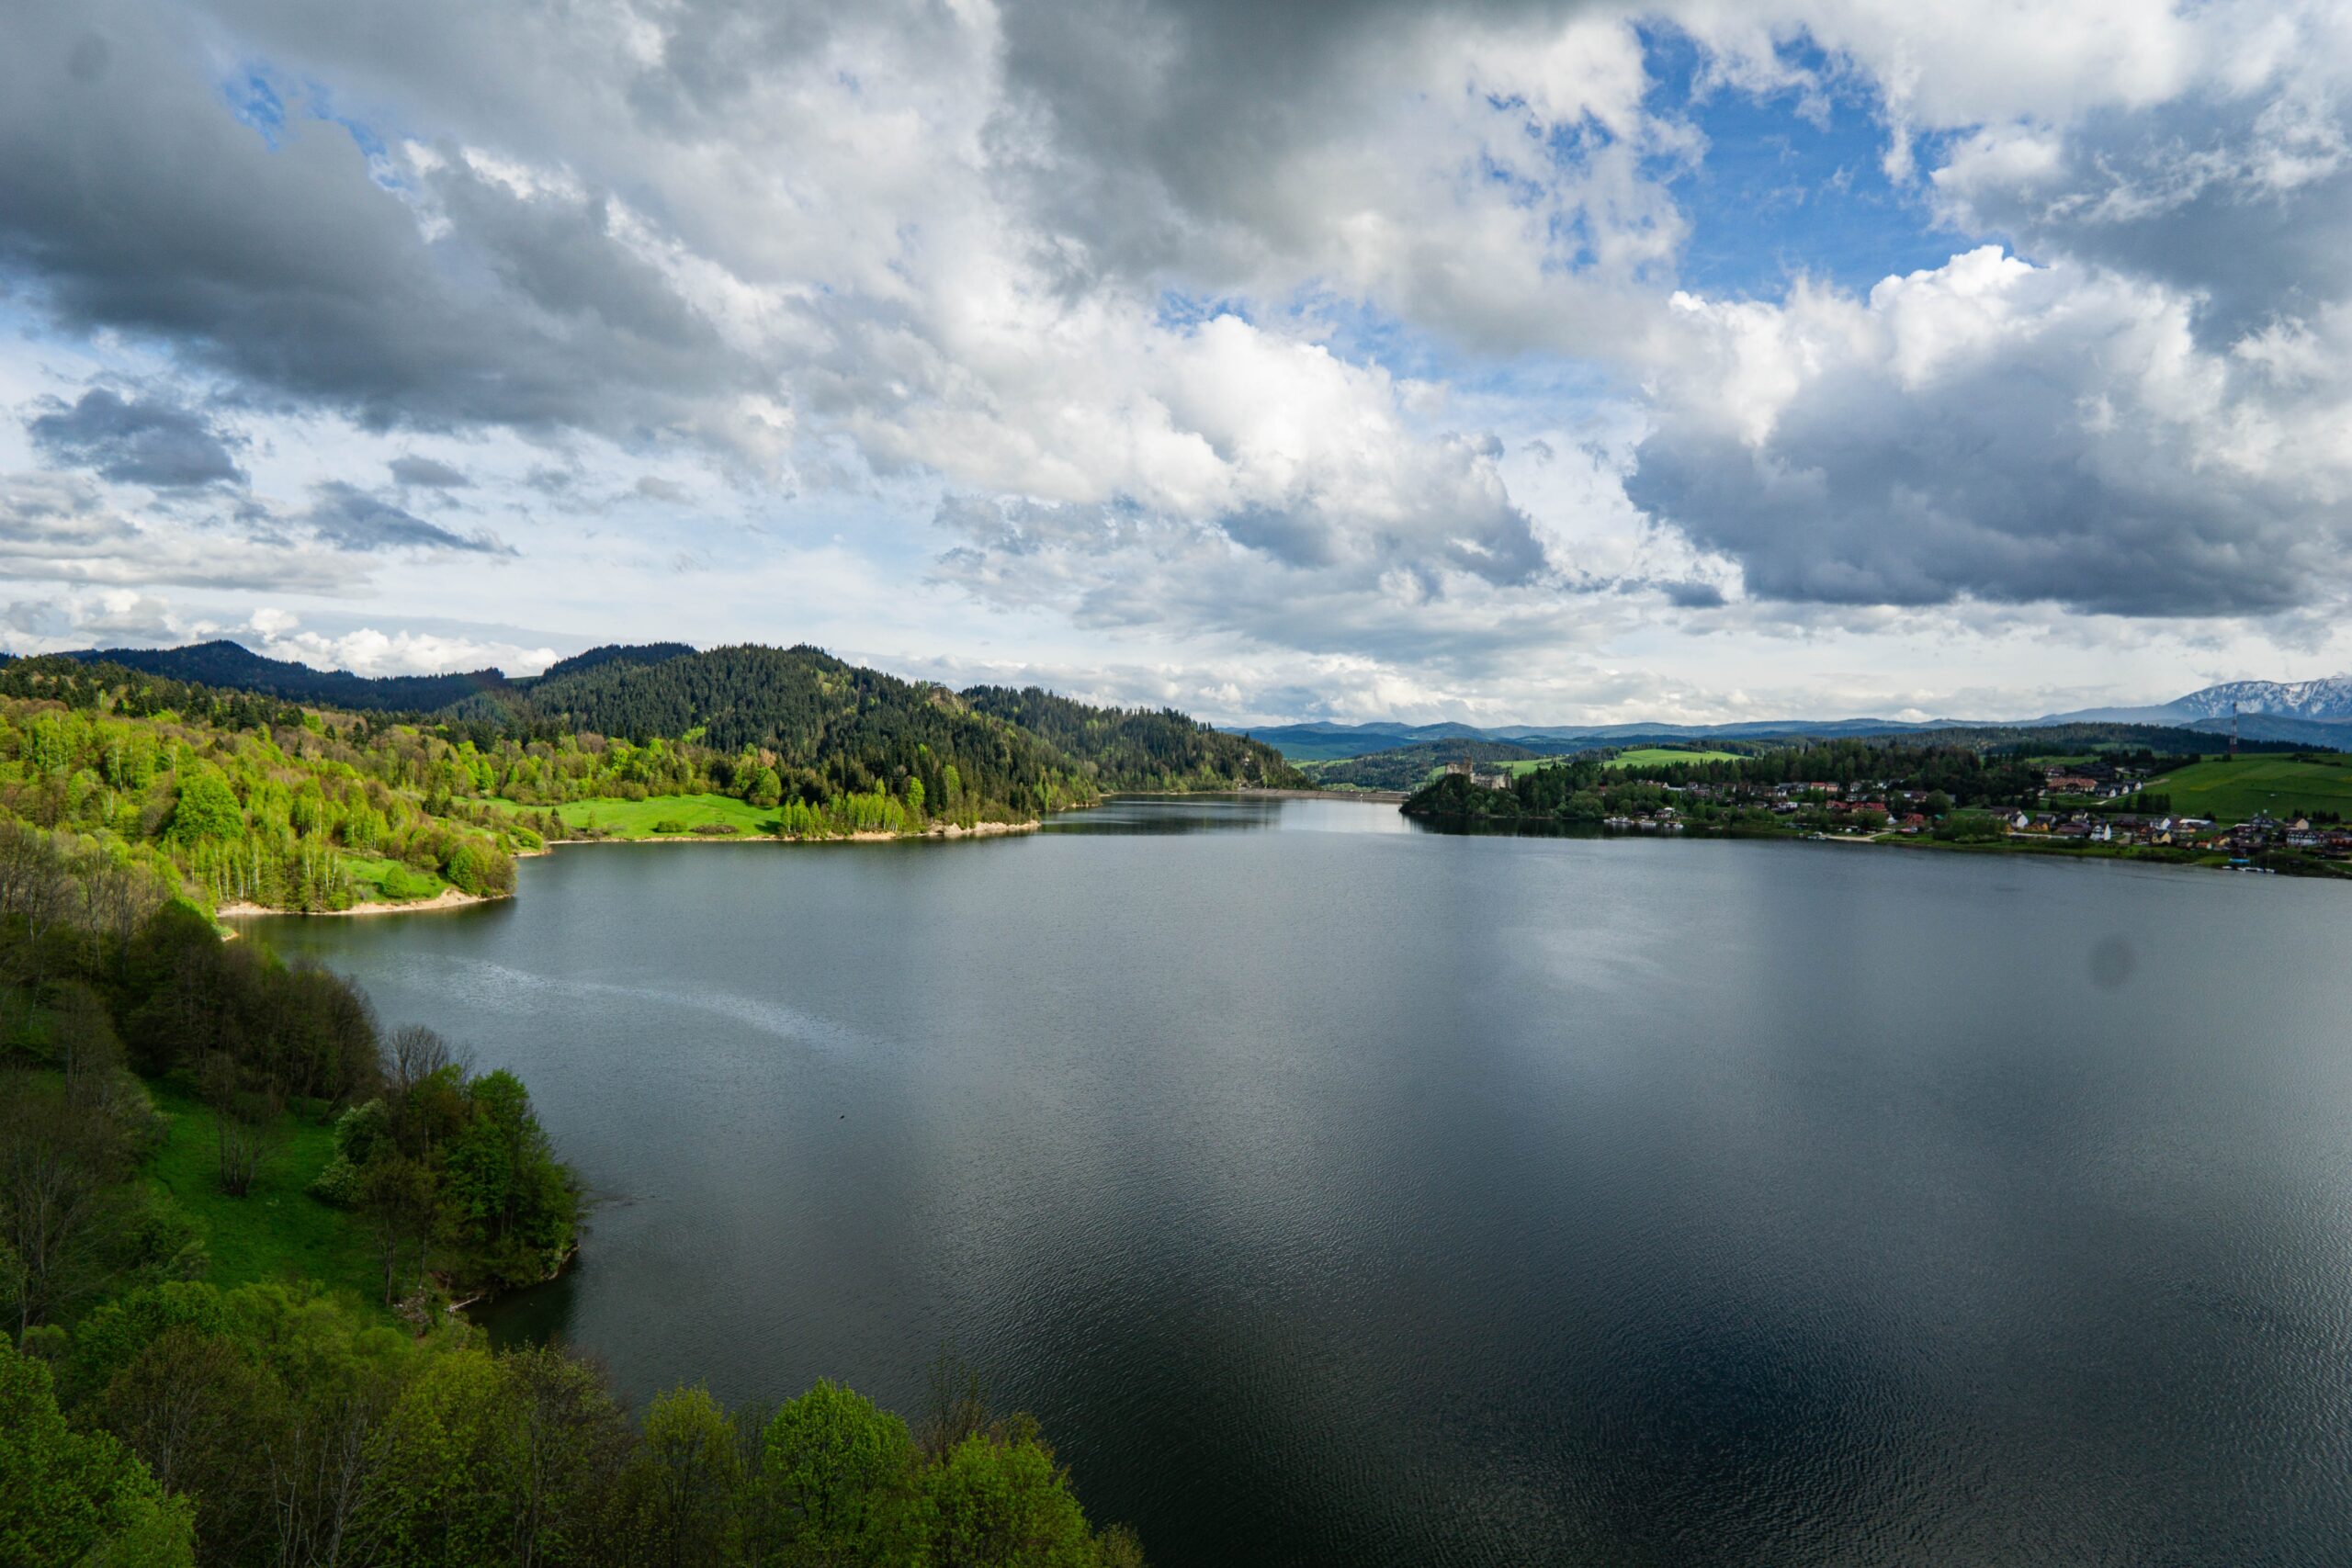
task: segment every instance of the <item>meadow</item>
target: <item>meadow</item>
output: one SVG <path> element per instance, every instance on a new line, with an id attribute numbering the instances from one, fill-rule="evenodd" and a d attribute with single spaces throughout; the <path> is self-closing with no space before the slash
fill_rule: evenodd
<path id="1" fill-rule="evenodd" d="M 250 1191 L 241 1199 L 223 1192 L 220 1180 L 214 1111 L 194 1097 L 157 1084 L 152 1088 L 155 1103 L 169 1118 L 168 1132 L 144 1174 L 201 1225 L 211 1260 L 205 1278 L 223 1289 L 252 1281 L 319 1280 L 333 1291 L 350 1290 L 365 1303 L 381 1302 L 381 1269 L 360 1226 L 306 1190 L 334 1154 L 333 1128 L 288 1113 L 276 1125 L 277 1146 L 265 1160 Z"/>
<path id="2" fill-rule="evenodd" d="M 1697 762 L 1741 761 L 1740 754 L 1714 750 L 1647 747 L 1625 750 L 1602 764 L 1611 769 L 1663 767 Z"/>
<path id="3" fill-rule="evenodd" d="M 2302 811 L 2330 811 L 2352 818 L 2352 756 L 2308 757 L 2253 753 L 2233 761 L 2222 759 L 2201 760 L 2165 774 L 2148 784 L 2149 791 L 2167 795 L 2173 811 L 2232 823 L 2261 813 L 2282 818 Z"/>
<path id="4" fill-rule="evenodd" d="M 614 838 L 637 839 L 695 836 L 694 829 L 711 824 L 736 828 L 735 837 L 760 837 L 775 832 L 780 821 L 775 807 L 756 807 L 732 796 L 712 794 L 650 796 L 639 802 L 616 798 L 597 798 L 568 803 L 554 808 L 568 829 L 589 829 Z M 683 833 L 658 830 L 673 824 L 684 829 Z"/>

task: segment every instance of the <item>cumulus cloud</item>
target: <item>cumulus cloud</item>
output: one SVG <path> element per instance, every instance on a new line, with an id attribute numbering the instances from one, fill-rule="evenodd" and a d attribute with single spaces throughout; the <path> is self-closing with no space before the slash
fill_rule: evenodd
<path id="1" fill-rule="evenodd" d="M 243 482 L 244 475 L 232 456 L 230 442 L 205 415 L 160 398 L 126 398 L 108 389 L 96 387 L 70 405 L 55 399 L 45 400 L 41 411 L 25 423 L 35 446 L 54 463 L 90 469 L 110 479 L 169 490 Z"/>
<path id="2" fill-rule="evenodd" d="M 261 129 L 230 114 L 213 63 L 239 52 L 234 34 L 196 6 L 95 0 L 90 5 L 26 6 L 0 59 L 0 261 L 67 323 L 157 335 L 197 361 L 255 387 L 350 412 L 374 424 L 440 428 L 483 422 L 535 427 L 697 423 L 700 401 L 748 385 L 752 371 L 629 244 L 609 201 L 589 190 L 496 181 L 462 158 L 393 159 L 345 127 L 296 109 Z"/>
<path id="3" fill-rule="evenodd" d="M 2070 266 L 2035 267 L 1987 246 L 1937 269 L 1880 283 L 1865 299 L 1804 288 L 1785 305 L 1681 302 L 1693 338 L 1688 371 L 1662 381 L 1656 430 L 1641 444 L 1629 491 L 1634 502 L 1738 562 L 1752 594 L 1867 605 L 2049 599 L 2086 610 L 2138 615 L 2212 615 L 2277 611 L 2343 587 L 2340 553 L 2352 537 L 2352 444 L 2341 436 L 2313 448 L 2290 442 L 2259 378 L 2231 357 L 2200 350 L 2191 329 L 2196 301 L 2160 285 Z M 2339 413 L 2352 413 L 2342 381 L 2334 391 Z"/>
<path id="4" fill-rule="evenodd" d="M 513 675 L 537 673 L 559 658 L 554 649 L 462 635 L 445 635 L 402 629 L 388 632 L 368 626 L 334 634 L 302 628 L 298 617 L 280 609 L 257 609 L 245 625 L 232 629 L 243 640 L 267 657 L 303 663 L 321 670 L 340 670 L 365 676 L 431 674 L 495 668 Z"/>

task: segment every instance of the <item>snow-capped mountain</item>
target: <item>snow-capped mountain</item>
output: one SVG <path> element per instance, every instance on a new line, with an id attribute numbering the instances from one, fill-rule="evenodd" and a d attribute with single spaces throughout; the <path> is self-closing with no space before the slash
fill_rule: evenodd
<path id="1" fill-rule="evenodd" d="M 2352 721 L 2352 674 L 2334 677 L 2297 682 L 2242 681 L 2211 685 L 2165 705 L 2165 708 L 2187 719 L 2229 716 L 2233 703 L 2240 713 L 2278 715 L 2324 722 Z"/>
<path id="2" fill-rule="evenodd" d="M 2266 738 L 2339 744 L 2323 732 L 2305 734 L 2295 729 L 2296 723 L 2352 726 L 2352 674 L 2297 682 L 2248 680 L 2214 684 L 2156 706 L 2089 709 L 2051 716 L 2038 722 L 2113 722 L 2207 728 L 2231 717 L 2233 703 L 2243 716 L 2264 716 L 2282 722 L 2264 731 Z"/>

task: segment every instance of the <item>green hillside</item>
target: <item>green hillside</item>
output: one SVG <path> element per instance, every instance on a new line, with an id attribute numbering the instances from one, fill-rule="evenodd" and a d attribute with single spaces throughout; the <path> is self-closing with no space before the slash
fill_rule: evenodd
<path id="1" fill-rule="evenodd" d="M 532 829 L 494 818 L 467 802 L 489 778 L 471 745 L 406 727 L 308 710 L 252 694 L 225 694 L 111 666 L 27 659 L 0 669 L 0 826 L 18 823 L 70 840 L 84 861 L 111 866 L 108 886 L 188 896 L 210 908 L 232 903 L 324 911 L 384 898 L 396 902 L 432 897 L 452 886 L 479 897 L 511 891 L 514 852 L 539 847 Z"/>
<path id="2" fill-rule="evenodd" d="M 1696 762 L 1741 761 L 1741 754 L 1717 750 L 1647 747 L 1625 750 L 1608 760 L 1603 765 L 1611 769 L 1668 767 Z"/>
<path id="3" fill-rule="evenodd" d="M 2149 791 L 2167 795 L 2175 812 L 2211 817 L 2226 824 L 2261 814 L 2281 818 L 2318 810 L 2352 818 L 2352 754 L 2309 753 L 2295 755 L 2242 755 L 2234 761 L 2220 759 L 2195 761 L 2150 783 Z"/>

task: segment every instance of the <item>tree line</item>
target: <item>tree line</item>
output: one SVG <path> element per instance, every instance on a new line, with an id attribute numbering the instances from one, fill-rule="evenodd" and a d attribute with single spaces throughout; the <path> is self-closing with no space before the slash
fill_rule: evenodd
<path id="1" fill-rule="evenodd" d="M 2012 805 L 2037 799 L 2043 782 L 2042 772 L 2017 753 L 1982 752 L 1962 746 L 1895 744 L 1875 739 L 1842 739 L 1808 742 L 1737 758 L 1652 762 L 1637 767 L 1612 767 L 1607 753 L 1590 753 L 1547 763 L 1514 777 L 1507 790 L 1487 789 L 1454 774 L 1435 781 L 1412 795 L 1403 809 L 1411 814 L 1476 819 L 1548 819 L 1570 823 L 1600 823 L 1611 816 L 1641 814 L 1671 804 L 1702 823 L 1763 826 L 1770 814 L 1734 801 L 1693 802 L 1679 794 L 1693 784 L 1765 789 L 1804 784 L 1834 785 L 1842 797 L 1858 785 L 1884 784 L 1940 799 L 1942 810 Z"/>

